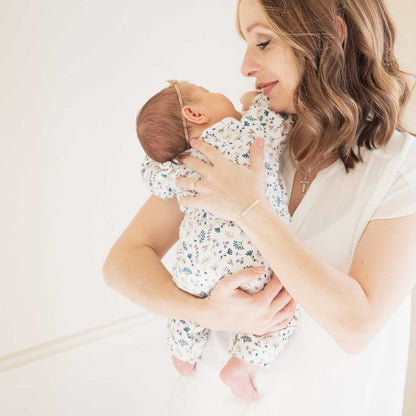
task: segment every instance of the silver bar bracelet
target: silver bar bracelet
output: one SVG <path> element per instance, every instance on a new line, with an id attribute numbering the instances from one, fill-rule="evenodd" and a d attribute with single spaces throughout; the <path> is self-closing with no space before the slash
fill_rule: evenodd
<path id="1" fill-rule="evenodd" d="M 243 217 L 253 208 L 261 201 L 259 200 L 263 200 L 266 198 L 260 198 L 262 199 L 258 199 L 254 202 L 247 208 L 240 213 L 240 216 Z"/>

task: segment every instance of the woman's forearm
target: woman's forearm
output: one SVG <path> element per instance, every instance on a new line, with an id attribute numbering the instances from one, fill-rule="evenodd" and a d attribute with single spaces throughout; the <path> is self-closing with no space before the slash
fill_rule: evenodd
<path id="1" fill-rule="evenodd" d="M 179 289 L 174 283 L 170 274 L 152 248 L 148 246 L 129 246 L 125 245 L 114 246 L 110 252 L 103 267 L 105 282 L 111 287 L 138 305 L 158 315 L 170 318 L 175 317 L 200 322 L 204 321 L 205 305 L 203 300 Z"/>
<path id="2" fill-rule="evenodd" d="M 308 313 L 315 320 L 345 349 L 354 350 L 364 336 L 366 323 L 365 318 L 368 311 L 368 299 L 360 284 L 351 277 L 321 259 L 306 246 L 289 227 L 279 217 L 267 201 L 261 201 L 244 217 L 238 220 L 238 225 L 245 231 L 288 292 Z"/>

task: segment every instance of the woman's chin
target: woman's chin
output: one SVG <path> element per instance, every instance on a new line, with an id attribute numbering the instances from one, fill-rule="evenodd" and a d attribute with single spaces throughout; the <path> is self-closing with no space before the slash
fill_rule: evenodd
<path id="1" fill-rule="evenodd" d="M 278 113 L 292 114 L 296 114 L 296 111 L 293 106 L 285 106 L 281 104 L 273 104 L 271 101 L 270 103 L 270 108 L 274 111 Z"/>
<path id="2" fill-rule="evenodd" d="M 296 111 L 293 102 L 289 99 L 284 99 L 287 97 L 283 94 L 274 95 L 272 90 L 270 97 L 269 95 L 270 100 L 269 103 L 272 110 L 278 113 L 295 114 L 296 114 Z"/>

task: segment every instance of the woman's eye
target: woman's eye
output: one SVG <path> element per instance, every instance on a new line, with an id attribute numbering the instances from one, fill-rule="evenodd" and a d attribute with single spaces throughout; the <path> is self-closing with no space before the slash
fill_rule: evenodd
<path id="1" fill-rule="evenodd" d="M 263 42 L 256 45 L 257 46 L 261 48 L 262 49 L 264 49 L 269 45 L 270 41 L 271 40 L 264 42 Z"/>

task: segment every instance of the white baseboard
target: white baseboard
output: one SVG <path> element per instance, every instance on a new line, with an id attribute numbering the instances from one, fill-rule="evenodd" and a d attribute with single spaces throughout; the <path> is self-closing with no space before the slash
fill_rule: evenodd
<path id="1" fill-rule="evenodd" d="M 142 313 L 124 318 L 102 325 L 95 327 L 66 336 L 62 337 L 10 354 L 0 357 L 0 373 L 15 367 L 23 365 L 36 360 L 45 358 L 57 353 L 71 349 L 92 342 L 97 341 L 115 334 L 133 329 L 150 322 L 160 320 L 160 317 L 143 311 Z"/>

